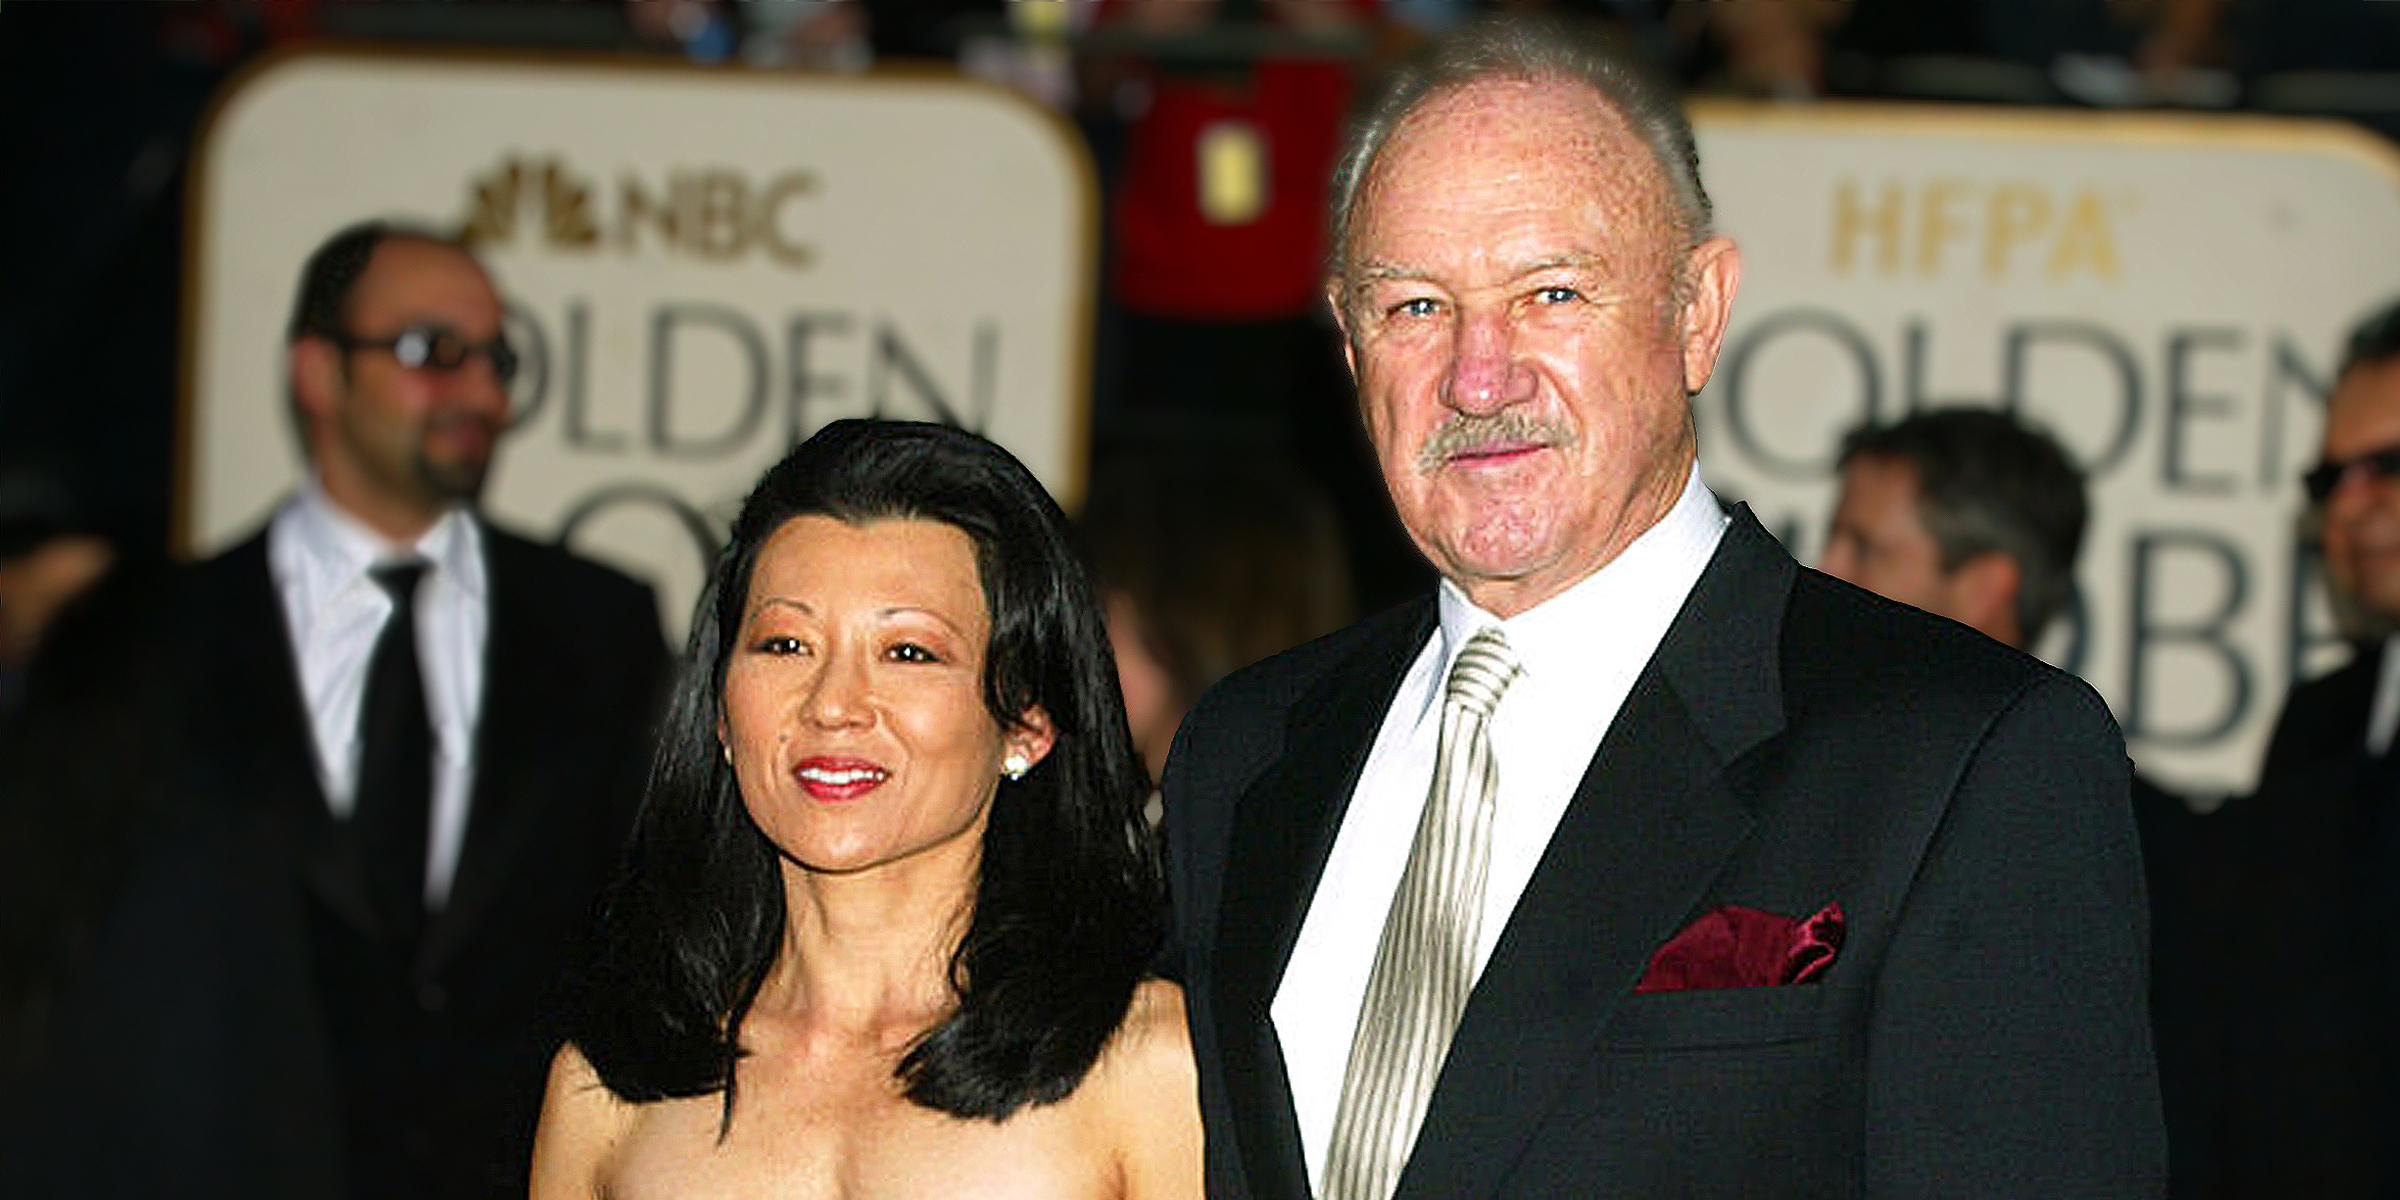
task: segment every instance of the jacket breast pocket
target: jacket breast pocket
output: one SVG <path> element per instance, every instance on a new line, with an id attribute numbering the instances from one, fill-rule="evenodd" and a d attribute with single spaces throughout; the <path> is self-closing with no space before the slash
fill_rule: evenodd
<path id="1" fill-rule="evenodd" d="M 1810 984 L 1784 986 L 1711 989 L 1638 994 L 1628 997 L 1603 1029 L 1602 1047 L 1611 1051 L 1651 1051 L 1669 1049 L 1776 1045 L 1810 1040 L 1822 1035 L 1829 1017 L 1828 987 Z"/>

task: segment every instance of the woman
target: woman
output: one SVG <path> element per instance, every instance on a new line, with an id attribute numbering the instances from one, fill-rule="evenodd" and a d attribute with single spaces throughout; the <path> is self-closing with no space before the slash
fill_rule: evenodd
<path id="1" fill-rule="evenodd" d="M 1057 508 L 1021 464 L 976 436 L 932 425 L 846 421 L 827 426 L 767 473 L 745 504 L 694 629 L 625 875 L 613 896 L 584 1007 L 552 1073 L 534 1160 L 534 1197 L 873 1196 L 1199 1196 L 1196 1088 L 1178 989 L 1143 976 L 1160 938 L 1160 870 L 1138 813 L 1146 785 L 1126 731 L 1101 618 Z"/>

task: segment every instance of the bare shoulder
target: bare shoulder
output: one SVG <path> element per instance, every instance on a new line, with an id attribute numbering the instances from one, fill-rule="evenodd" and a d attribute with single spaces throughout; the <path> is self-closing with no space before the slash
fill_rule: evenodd
<path id="1" fill-rule="evenodd" d="M 1113 1134 L 1128 1198 L 1201 1196 L 1201 1140 L 1196 1076 L 1181 987 L 1168 981 L 1154 980 L 1140 984 L 1123 1022 L 1088 1081 L 1101 1112 L 1097 1114 Z"/>
<path id="2" fill-rule="evenodd" d="M 1139 983 L 1124 1018 L 1094 1067 L 1086 1085 L 1115 1102 L 1162 1091 L 1178 1093 L 1197 1089 L 1182 989 L 1176 983 L 1153 979 Z"/>
<path id="3" fill-rule="evenodd" d="M 1183 990 L 1177 983 L 1161 979 L 1148 979 L 1138 985 L 1123 1022 L 1111 1043 L 1109 1054 L 1130 1054 L 1145 1057 L 1168 1057 L 1180 1061 L 1188 1074 L 1191 1052 Z"/>
<path id="4" fill-rule="evenodd" d="M 613 1152 L 638 1119 L 640 1109 L 610 1093 L 589 1061 L 570 1043 L 558 1051 L 551 1066 L 534 1149 L 531 1195 L 534 1200 L 591 1200 L 604 1194 L 603 1180 Z"/>

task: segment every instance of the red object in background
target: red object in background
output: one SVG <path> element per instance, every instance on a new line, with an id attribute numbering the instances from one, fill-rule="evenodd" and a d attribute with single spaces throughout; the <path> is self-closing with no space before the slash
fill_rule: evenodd
<path id="1" fill-rule="evenodd" d="M 1350 69 L 1334 61 L 1270 59 L 1256 64 L 1249 87 L 1160 76 L 1149 108 L 1131 132 L 1124 172 L 1112 201 L 1115 247 L 1112 289 L 1126 308 L 1152 316 L 1205 320 L 1245 320 L 1297 316 L 1323 300 L 1327 188 L 1352 87 Z M 1203 139 L 1228 134 L 1256 149 L 1260 202 L 1248 219 L 1228 222 L 1203 212 Z M 1244 157 L 1237 144 L 1230 157 Z"/>
<path id="2" fill-rule="evenodd" d="M 211 0 L 206 4 L 168 6 L 162 10 L 161 31 L 169 50 L 193 63 L 215 69 L 228 69 L 257 50 L 307 38 L 315 34 L 318 0 Z"/>

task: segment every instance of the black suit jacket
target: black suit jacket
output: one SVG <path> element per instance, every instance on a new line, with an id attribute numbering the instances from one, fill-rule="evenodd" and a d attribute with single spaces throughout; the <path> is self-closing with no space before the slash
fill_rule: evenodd
<path id="1" fill-rule="evenodd" d="M 1609 730 L 1472 995 L 1398 1193 L 1401 1197 L 2139 1196 L 2161 1191 L 2165 1156 L 2144 1006 L 2145 916 L 2121 739 L 2101 702 L 2082 683 L 1958 626 L 1797 568 L 1744 508 Z M 1401 676 L 1436 624 L 1429 598 L 1259 665 L 1214 688 L 1187 719 L 1164 776 L 1176 932 L 1199 1065 L 1211 1196 L 1294 1197 L 1310 1192 L 1269 1007 L 1356 778 Z M 1701 914 L 1732 904 L 1803 918 L 1831 902 L 1847 914 L 1848 940 L 1821 983 L 1786 987 L 1632 994 L 1654 951 Z"/>
<path id="2" fill-rule="evenodd" d="M 665 659 L 652 592 L 619 573 L 484 524 L 489 620 L 469 819 L 449 899 L 409 956 L 393 950 L 320 788 L 296 664 L 262 534 L 189 571 L 170 610 L 181 631 L 179 747 L 161 806 L 98 946 L 54 1061 L 57 1122 L 38 1151 L 41 1186 L 69 1196 L 521 1196 L 549 1056 L 560 1040 L 564 977 L 581 951 L 597 897 L 618 863 L 646 772 Z"/>
<path id="3" fill-rule="evenodd" d="M 2256 791 L 2205 817 L 2207 858 L 2193 924 L 2207 930 L 2216 950 L 2191 977 L 2193 1063 L 2188 1146 L 2178 1145 L 2177 1195 L 2205 1199 L 2243 1197 L 2387 1198 L 2400 1193 L 2400 920 L 2400 760 L 2370 758 L 2364 742 L 2383 650 L 2371 645 L 2340 670 L 2294 688 L 2278 721 Z"/>

